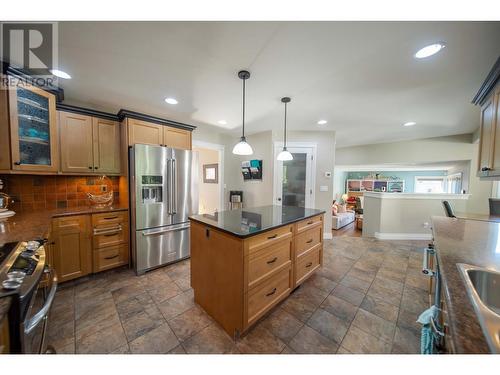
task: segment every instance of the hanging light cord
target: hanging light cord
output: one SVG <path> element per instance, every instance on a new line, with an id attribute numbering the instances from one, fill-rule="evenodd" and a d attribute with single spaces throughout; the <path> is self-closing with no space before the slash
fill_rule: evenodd
<path id="1" fill-rule="evenodd" d="M 284 149 L 286 149 L 286 133 L 287 117 L 287 104 L 285 101 L 285 107 L 284 124 Z"/>
<path id="2" fill-rule="evenodd" d="M 245 90 L 245 84 L 246 80 L 244 77 L 243 82 L 243 106 L 242 115 L 243 113 L 242 125 L 243 129 L 242 130 L 242 138 L 245 138 Z"/>

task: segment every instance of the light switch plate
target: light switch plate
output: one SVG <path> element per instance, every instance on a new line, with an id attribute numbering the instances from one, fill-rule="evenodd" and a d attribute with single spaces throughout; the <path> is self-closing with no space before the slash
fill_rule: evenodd
<path id="1" fill-rule="evenodd" d="M 328 190 L 328 186 L 324 185 L 321 185 L 320 187 L 320 191 L 323 192 L 327 192 Z"/>

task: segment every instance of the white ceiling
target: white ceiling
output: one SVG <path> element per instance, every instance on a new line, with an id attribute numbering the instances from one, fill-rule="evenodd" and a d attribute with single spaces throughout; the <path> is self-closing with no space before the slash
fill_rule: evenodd
<path id="1" fill-rule="evenodd" d="M 101 22 L 62 22 L 59 27 L 59 68 L 72 74 L 73 80 L 62 81 L 67 103 L 83 105 L 115 113 L 121 107 L 200 126 L 215 125 L 224 131 L 236 134 L 241 127 L 241 82 L 237 77 L 237 71 L 243 68 L 250 69 L 252 76 L 247 82 L 247 133 L 253 133 L 273 129 L 281 129 L 283 121 L 282 95 L 293 98 L 289 106 L 289 129 L 294 130 L 336 130 L 338 146 L 394 141 L 472 132 L 479 124 L 479 110 L 469 103 L 500 53 L 500 22 Z M 412 57 L 419 48 L 436 41 L 446 41 L 447 48 L 426 60 L 417 60 Z M 175 97 L 180 103 L 175 106 L 167 105 L 163 99 L 168 96 Z M 407 121 L 417 121 L 417 126 L 404 128 L 401 124 Z M 327 127 L 320 128 L 316 123 L 320 119 L 328 119 Z M 228 122 L 223 128 L 216 122 L 223 119 Z"/>

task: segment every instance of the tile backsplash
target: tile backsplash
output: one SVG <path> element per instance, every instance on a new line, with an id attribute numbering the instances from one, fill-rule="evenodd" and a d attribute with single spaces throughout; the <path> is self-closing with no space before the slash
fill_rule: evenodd
<path id="1" fill-rule="evenodd" d="M 0 179 L 4 181 L 4 192 L 11 196 L 15 203 L 9 208 L 18 211 L 27 211 L 60 208 L 70 208 L 86 206 L 90 205 L 87 195 L 88 192 L 93 193 L 99 193 L 99 186 L 94 184 L 94 180 L 100 176 L 63 176 L 25 175 L 0 175 Z M 109 176 L 113 184 L 114 198 L 114 202 L 119 202 L 119 187 L 120 177 Z"/>

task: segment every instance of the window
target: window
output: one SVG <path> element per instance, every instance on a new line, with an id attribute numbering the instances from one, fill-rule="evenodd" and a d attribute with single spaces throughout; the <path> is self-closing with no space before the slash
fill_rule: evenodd
<path id="1" fill-rule="evenodd" d="M 452 194 L 460 194 L 462 191 L 462 174 L 461 172 L 459 173 L 451 174 L 446 177 L 446 192 Z"/>
<path id="2" fill-rule="evenodd" d="M 428 177 L 420 176 L 415 176 L 415 193 L 445 193 L 445 182 L 446 176 L 432 176 Z"/>

